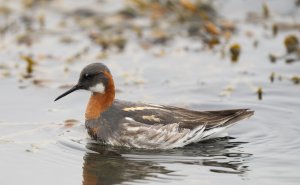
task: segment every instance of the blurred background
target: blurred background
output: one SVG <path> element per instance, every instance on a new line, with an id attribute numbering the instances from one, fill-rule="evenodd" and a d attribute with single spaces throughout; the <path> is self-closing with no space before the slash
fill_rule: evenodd
<path id="1" fill-rule="evenodd" d="M 296 184 L 300 182 L 300 176 L 298 172 L 300 165 L 299 113 L 300 103 L 300 0 L 211 0 L 83 0 L 0 0 L 0 156 L 0 184 L 145 184 L 162 184 L 166 183 L 179 184 L 218 184 L 222 183 L 251 184 Z M 229 137 L 192 145 L 184 148 L 167 151 L 154 151 L 132 150 L 99 146 L 89 139 L 84 128 L 84 113 L 89 94 L 83 91 L 71 94 L 60 102 L 52 102 L 56 97 L 77 82 L 81 68 L 92 62 L 102 62 L 110 68 L 116 84 L 118 99 L 179 106 L 199 110 L 211 110 L 241 108 L 250 108 L 257 111 L 252 118 L 237 125 L 229 130 Z"/>

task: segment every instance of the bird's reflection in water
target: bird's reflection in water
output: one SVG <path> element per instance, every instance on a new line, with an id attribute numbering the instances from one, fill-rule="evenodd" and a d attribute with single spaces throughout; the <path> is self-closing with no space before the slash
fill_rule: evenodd
<path id="1" fill-rule="evenodd" d="M 163 174 L 174 178 L 174 175 L 172 169 L 167 169 L 162 165 L 165 163 L 176 163 L 190 165 L 198 165 L 208 167 L 210 172 L 217 173 L 225 173 L 236 174 L 244 176 L 247 171 L 249 171 L 249 167 L 245 165 L 245 163 L 251 155 L 240 151 L 242 142 L 233 142 L 231 138 L 218 138 L 220 139 L 211 140 L 187 146 L 183 148 L 168 150 L 146 150 L 122 148 L 117 148 L 91 143 L 87 144 L 87 148 L 93 152 L 87 152 L 84 158 L 83 171 L 83 185 L 102 184 L 119 184 L 123 182 L 131 182 L 135 180 L 142 180 L 148 178 L 148 177 L 159 178 L 159 174 Z"/>
<path id="2" fill-rule="evenodd" d="M 156 174 L 167 174 L 173 172 L 153 162 L 149 161 L 142 161 L 128 160 L 120 155 L 117 151 L 102 145 L 92 144 L 88 144 L 87 148 L 97 153 L 86 153 L 84 158 L 83 171 L 83 185 L 98 185 L 103 184 L 107 185 L 114 184 L 119 184 L 123 182 L 130 182 L 134 180 L 140 180 L 144 179 L 148 177 L 156 177 L 155 173 Z"/>

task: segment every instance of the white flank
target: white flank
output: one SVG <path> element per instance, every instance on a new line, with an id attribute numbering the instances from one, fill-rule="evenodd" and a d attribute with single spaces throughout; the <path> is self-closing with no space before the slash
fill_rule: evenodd
<path id="1" fill-rule="evenodd" d="M 165 125 L 161 124 L 148 125 L 136 121 L 130 117 L 126 117 L 124 122 L 120 128 L 120 132 L 115 134 L 114 136 L 109 138 L 107 142 L 109 144 L 117 146 L 123 146 L 140 148 L 157 149 L 157 148 L 164 149 L 169 149 L 178 147 L 182 147 L 188 144 L 195 142 L 200 141 L 203 136 L 203 132 L 205 128 L 205 125 L 201 125 L 191 130 L 189 129 L 179 128 L 180 123 L 173 123 Z"/>
<path id="2" fill-rule="evenodd" d="M 209 130 L 205 131 L 206 124 L 200 125 L 192 129 L 180 128 L 180 123 L 171 123 L 166 125 L 157 123 L 152 125 L 148 125 L 137 121 L 127 116 L 124 121 L 120 126 L 120 130 L 111 137 L 108 138 L 107 143 L 108 144 L 116 146 L 122 146 L 139 148 L 156 149 L 170 149 L 184 146 L 192 143 L 196 143 L 200 141 L 209 139 L 222 136 L 220 137 L 226 136 L 224 130 L 230 126 L 221 127 L 213 128 Z M 127 111 L 132 111 L 150 108 L 148 107 L 130 107 Z"/>
<path id="3" fill-rule="evenodd" d="M 89 88 L 90 91 L 100 93 L 104 93 L 105 92 L 105 88 L 103 84 L 104 83 L 99 83 L 94 86 Z"/>
<path id="4" fill-rule="evenodd" d="M 145 110 L 149 110 L 154 109 L 152 110 L 158 109 L 160 108 L 153 107 L 149 107 L 145 106 L 146 107 L 128 107 L 123 109 L 123 110 L 128 112 L 129 111 L 136 111 Z"/>

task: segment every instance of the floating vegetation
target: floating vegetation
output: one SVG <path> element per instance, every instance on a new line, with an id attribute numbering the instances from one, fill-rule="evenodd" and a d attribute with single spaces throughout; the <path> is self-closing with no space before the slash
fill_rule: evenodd
<path id="1" fill-rule="evenodd" d="M 284 44 L 286 49 L 286 53 L 279 56 L 275 56 L 274 54 L 269 54 L 269 58 L 272 63 L 274 63 L 278 60 L 280 59 L 284 59 L 287 64 L 290 64 L 300 60 L 300 49 L 299 42 L 298 38 L 294 35 L 287 35 L 284 40 Z"/>
<path id="2" fill-rule="evenodd" d="M 270 76 L 270 80 L 272 84 L 273 83 L 275 78 L 275 72 L 272 72 Z"/>
<path id="3" fill-rule="evenodd" d="M 241 51 L 241 48 L 239 44 L 236 43 L 230 46 L 230 51 L 231 61 L 235 63 L 236 62 L 238 61 Z"/>
<path id="4" fill-rule="evenodd" d="M 11 9 L 9 7 L 5 6 L 2 6 L 1 4 L 0 9 L 0 15 L 9 15 L 11 13 Z"/>
<path id="5" fill-rule="evenodd" d="M 40 87 L 47 87 L 51 81 L 46 79 L 33 79 L 32 82 L 35 86 Z"/>
<path id="6" fill-rule="evenodd" d="M 26 62 L 27 66 L 26 64 L 26 75 L 23 77 L 27 78 L 25 77 L 31 77 L 32 72 L 33 74 L 34 66 L 38 63 L 34 60 L 33 60 L 31 56 L 26 55 L 22 55 L 21 58 L 22 59 Z"/>
<path id="7" fill-rule="evenodd" d="M 167 40 L 168 42 L 171 38 L 172 37 L 165 32 L 165 31 L 158 29 L 154 29 L 151 34 L 151 40 L 150 38 L 151 43 L 156 44 L 163 44 L 161 45 L 167 44 Z"/>
<path id="8" fill-rule="evenodd" d="M 261 87 L 258 87 L 256 92 L 258 97 L 258 100 L 262 100 L 263 91 Z"/>
<path id="9" fill-rule="evenodd" d="M 119 50 L 121 53 L 123 51 L 126 45 L 127 40 L 123 37 L 122 36 L 118 36 L 114 38 L 113 42 L 114 44 Z"/>
<path id="10" fill-rule="evenodd" d="M 277 61 L 277 57 L 273 54 L 269 54 L 269 58 L 272 63 L 275 63 Z"/>
<path id="11" fill-rule="evenodd" d="M 40 14 L 38 17 L 38 20 L 39 26 L 41 30 L 45 28 L 45 15 L 44 14 Z"/>
<path id="12" fill-rule="evenodd" d="M 213 23 L 209 21 L 206 21 L 204 24 L 204 26 L 207 32 L 208 33 L 212 35 L 219 35 L 220 33 L 220 29 Z"/>
<path id="13" fill-rule="evenodd" d="M 295 84 L 300 84 L 300 77 L 298 76 L 293 76 L 291 79 L 291 81 Z"/>
<path id="14" fill-rule="evenodd" d="M 219 39 L 220 38 L 214 37 L 213 37 L 205 43 L 209 44 L 208 45 L 210 49 L 211 47 L 211 49 L 215 47 L 215 46 L 220 44 L 221 43 Z"/>
<path id="15" fill-rule="evenodd" d="M 125 7 L 113 15 L 102 13 L 100 19 L 97 13 L 88 13 L 88 17 L 77 11 L 79 10 L 73 12 L 79 25 L 86 29 L 92 28 L 94 31 L 90 35 L 91 40 L 98 44 L 105 51 L 110 49 L 116 47 L 121 51 L 126 47 L 127 40 L 127 36 L 134 32 L 136 35 L 136 39 L 140 42 L 142 47 L 146 46 L 148 48 L 154 45 L 164 45 L 170 43 L 175 36 L 194 37 L 200 40 L 211 48 L 216 45 L 220 44 L 224 40 L 230 38 L 231 33 L 235 31 L 235 26 L 232 22 L 220 18 L 214 8 L 211 2 L 207 1 L 197 0 L 191 1 L 187 0 L 165 1 L 153 0 L 130 0 L 125 3 Z M 119 35 L 119 39 L 115 40 L 114 35 Z M 143 24 L 137 23 L 141 20 L 143 20 Z"/>
<path id="16" fill-rule="evenodd" d="M 286 58 L 285 62 L 288 64 L 294 63 L 296 60 L 295 58 Z"/>
<path id="17" fill-rule="evenodd" d="M 23 8 L 32 8 L 39 5 L 42 5 L 48 1 L 51 1 L 49 0 L 23 0 L 21 1 L 23 6 L 25 7 Z"/>
<path id="18" fill-rule="evenodd" d="M 270 17 L 270 11 L 268 6 L 265 2 L 262 7 L 263 16 L 266 20 L 267 19 Z"/>
<path id="19" fill-rule="evenodd" d="M 14 20 L 18 25 L 18 36 L 15 38 L 20 45 L 32 46 L 36 42 L 36 37 L 41 38 L 46 35 L 55 34 L 60 34 L 61 30 L 68 29 L 71 24 L 70 19 L 74 21 L 76 25 L 75 29 L 79 28 L 86 33 L 92 41 L 100 46 L 103 53 L 97 58 L 106 58 L 110 53 L 115 51 L 120 52 L 124 51 L 128 42 L 128 38 L 132 38 L 136 40 L 142 48 L 148 49 L 156 45 L 163 45 L 170 44 L 174 38 L 178 36 L 187 37 L 193 37 L 211 48 L 228 41 L 235 30 L 235 23 L 220 17 L 214 7 L 212 2 L 200 0 L 177 0 L 173 1 L 145 0 L 131 0 L 125 1 L 123 8 L 109 13 L 100 9 L 95 10 L 90 7 L 83 7 L 73 8 L 70 12 L 62 11 L 62 15 L 67 18 L 56 23 L 57 27 L 50 31 L 46 26 L 46 20 L 51 19 L 44 8 L 53 6 L 50 0 L 23 0 L 20 2 L 23 9 L 18 20 Z M 75 42 L 71 35 L 64 35 L 59 39 L 61 43 L 68 44 Z M 77 53 L 67 59 L 70 62 L 80 58 L 81 54 Z M 9 10 L 5 7 L 0 6 L 0 12 L 10 12 L 15 10 Z M 9 32 L 6 27 L 3 26 L 3 32 Z M 43 11 L 37 11 L 38 6 Z M 26 12 L 31 10 L 31 15 Z M 136 34 L 133 38 L 132 33 Z M 2 30 L 1 24 L 0 31 Z"/>
<path id="20" fill-rule="evenodd" d="M 194 5 L 196 4 L 194 4 L 188 0 L 180 0 L 181 5 L 185 8 L 191 11 L 192 12 L 196 12 L 197 11 L 197 7 Z"/>
<path id="21" fill-rule="evenodd" d="M 300 28 L 300 24 L 298 23 L 291 23 L 281 22 L 278 22 L 274 23 L 276 26 L 279 32 L 280 31 L 286 31 L 299 30 Z"/>
<path id="22" fill-rule="evenodd" d="M 66 44 L 70 44 L 75 42 L 75 41 L 72 37 L 68 36 L 64 36 L 60 38 L 60 42 Z"/>
<path id="23" fill-rule="evenodd" d="M 24 34 L 22 34 L 16 37 L 17 43 L 19 44 L 23 44 L 29 46 L 31 46 L 33 43 L 33 39 L 31 35 L 32 34 L 26 33 Z"/>
<path id="24" fill-rule="evenodd" d="M 297 51 L 299 47 L 299 42 L 298 38 L 294 35 L 289 35 L 285 38 L 284 43 L 284 44 L 286 48 L 287 53 L 292 53 Z"/>
<path id="25" fill-rule="evenodd" d="M 77 121 L 79 120 L 73 119 L 68 119 L 64 121 L 64 126 L 65 128 L 69 128 L 73 127 L 81 122 Z"/>
<path id="26" fill-rule="evenodd" d="M 278 33 L 278 25 L 277 24 L 273 24 L 272 27 L 272 32 L 274 37 L 276 37 Z"/>
<path id="27" fill-rule="evenodd" d="M 114 35 L 108 34 L 106 35 L 98 33 L 93 33 L 89 35 L 90 39 L 96 43 L 97 44 L 101 46 L 102 51 L 106 51 L 110 49 L 117 48 L 118 50 L 118 51 L 122 52 L 125 48 L 127 40 L 121 35 Z"/>

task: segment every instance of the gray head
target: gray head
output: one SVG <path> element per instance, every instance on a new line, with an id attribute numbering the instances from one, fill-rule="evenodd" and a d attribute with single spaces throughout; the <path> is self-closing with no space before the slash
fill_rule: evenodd
<path id="1" fill-rule="evenodd" d="M 106 90 L 108 87 L 109 83 L 113 83 L 111 74 L 108 68 L 104 64 L 100 63 L 93 63 L 88 65 L 81 71 L 79 80 L 77 84 L 73 87 L 55 99 L 55 101 L 77 90 L 81 89 L 88 90 L 94 93 L 99 93 L 104 94 Z"/>

